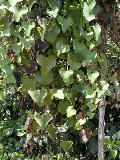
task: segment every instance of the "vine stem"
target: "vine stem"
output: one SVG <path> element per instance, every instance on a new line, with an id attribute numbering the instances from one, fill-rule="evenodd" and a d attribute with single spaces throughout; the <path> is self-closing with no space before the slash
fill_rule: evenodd
<path id="1" fill-rule="evenodd" d="M 98 160 L 104 160 L 104 120 L 105 112 L 106 104 L 105 97 L 103 97 L 100 102 L 99 105 L 99 121 L 98 136 Z"/>

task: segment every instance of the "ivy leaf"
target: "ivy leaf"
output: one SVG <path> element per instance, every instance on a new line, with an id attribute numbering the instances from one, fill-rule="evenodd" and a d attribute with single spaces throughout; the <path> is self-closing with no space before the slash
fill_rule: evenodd
<path id="1" fill-rule="evenodd" d="M 22 27 L 23 27 L 25 31 L 25 34 L 28 38 L 30 36 L 31 32 L 31 30 L 35 27 L 35 23 L 33 21 L 29 20 L 25 22 L 23 22 Z"/>
<path id="2" fill-rule="evenodd" d="M 42 75 L 38 72 L 37 71 L 35 78 L 38 82 L 44 86 L 50 85 L 53 81 L 53 74 L 54 73 L 50 72 L 45 76 L 40 76 Z"/>
<path id="3" fill-rule="evenodd" d="M 26 76 L 23 76 L 22 82 L 23 80 L 22 85 L 22 89 L 23 91 L 34 90 L 35 89 L 35 85 L 36 83 L 35 79 L 31 79 Z"/>
<path id="4" fill-rule="evenodd" d="M 60 15 L 57 19 L 58 23 L 61 25 L 63 33 L 64 33 L 73 25 L 73 21 L 71 17 L 65 18 L 64 18 L 61 16 Z"/>
<path id="5" fill-rule="evenodd" d="M 95 40 L 98 41 L 101 31 L 101 28 L 99 24 L 97 22 L 93 27 L 93 28 L 95 35 Z"/>
<path id="6" fill-rule="evenodd" d="M 77 53 L 78 53 L 84 50 L 85 49 L 85 45 L 83 43 L 79 43 L 77 39 L 74 39 L 73 42 L 73 46 L 76 54 Z"/>
<path id="7" fill-rule="evenodd" d="M 50 137 L 50 138 L 54 139 L 56 137 L 57 129 L 54 125 L 52 125 L 52 124 L 47 127 L 48 134 Z"/>
<path id="8" fill-rule="evenodd" d="M 47 32 L 45 36 L 45 40 L 51 43 L 54 43 L 57 37 L 60 32 L 60 29 L 59 28 L 55 28 Z"/>
<path id="9" fill-rule="evenodd" d="M 38 90 L 33 90 L 35 91 L 31 90 L 28 90 L 28 92 L 31 97 L 35 103 L 39 105 L 43 104 L 44 101 L 47 95 L 47 90 L 43 88 L 44 89 Z"/>
<path id="10" fill-rule="evenodd" d="M 49 15 L 50 16 L 54 18 L 56 17 L 61 5 L 61 0 L 53 1 L 55 0 L 48 0 L 49 5 L 50 3 L 51 10 L 47 10 L 47 12 Z"/>
<path id="11" fill-rule="evenodd" d="M 24 0 L 8 0 L 8 1 L 11 6 L 15 6 L 18 2 L 22 2 Z"/>
<path id="12" fill-rule="evenodd" d="M 73 106 L 69 106 L 67 109 L 67 117 L 72 117 L 70 116 L 76 115 L 76 111 Z"/>
<path id="13" fill-rule="evenodd" d="M 64 99 L 65 97 L 64 93 L 64 89 L 58 89 L 53 95 L 54 97 L 60 99 Z"/>
<path id="14" fill-rule="evenodd" d="M 34 117 L 34 118 L 39 125 L 40 129 L 44 129 L 46 127 L 44 126 L 48 126 L 47 125 L 53 118 L 53 117 L 50 113 L 46 115 L 47 114 L 43 115 L 38 114 L 40 113 L 35 112 Z"/>
<path id="15" fill-rule="evenodd" d="M 56 60 L 53 55 L 51 55 L 48 57 L 44 56 L 41 54 L 42 55 L 38 55 L 37 60 L 38 63 L 41 67 L 41 72 L 42 76 L 46 76 L 50 71 L 51 69 L 55 67 L 56 63 Z"/>
<path id="16" fill-rule="evenodd" d="M 88 147 L 89 145 L 89 149 L 92 154 L 95 154 L 96 153 L 98 149 L 98 145 L 97 141 L 94 137 L 90 139 L 89 143 Z"/>
<path id="17" fill-rule="evenodd" d="M 93 91 L 91 87 L 87 86 L 85 89 L 85 97 L 88 98 L 94 98 L 96 95 L 96 91 Z"/>
<path id="18" fill-rule="evenodd" d="M 69 51 L 70 50 L 70 46 L 66 44 L 64 39 L 59 39 L 56 43 L 57 56 L 58 56 L 62 53 L 65 53 Z"/>
<path id="19" fill-rule="evenodd" d="M 89 6 L 85 1 L 84 4 L 83 9 L 83 13 L 87 21 L 91 21 L 91 20 L 95 19 L 95 17 L 92 13 L 91 15 L 91 12 L 94 7 L 96 3 L 95 0 L 92 0 L 91 4 Z"/>
<path id="20" fill-rule="evenodd" d="M 15 52 L 17 55 L 21 52 L 22 48 L 21 43 L 14 43 L 11 48 L 12 48 L 13 52 Z"/>
<path id="21" fill-rule="evenodd" d="M 75 73 L 71 70 L 66 71 L 65 69 L 60 69 L 59 71 L 60 75 L 62 78 L 66 86 L 67 86 L 73 83 L 74 79 L 73 78 L 73 73 Z"/>
<path id="22" fill-rule="evenodd" d="M 20 8 L 20 10 L 18 6 L 10 6 L 12 7 L 8 8 L 9 11 L 13 13 L 14 13 L 15 21 L 18 22 L 22 16 L 28 12 L 28 8 L 26 7 Z"/>
<path id="23" fill-rule="evenodd" d="M 90 79 L 91 84 L 95 82 L 95 81 L 99 75 L 99 72 L 97 71 L 95 71 L 92 73 L 88 71 L 87 75 L 88 74 L 89 81 Z"/>
<path id="24" fill-rule="evenodd" d="M 59 9 L 57 7 L 52 10 L 47 10 L 47 14 L 51 17 L 55 18 L 57 16 Z"/>
<path id="25" fill-rule="evenodd" d="M 70 105 L 68 101 L 66 100 L 59 102 L 58 107 L 58 111 L 62 114 L 66 114 L 67 109 Z"/>
<path id="26" fill-rule="evenodd" d="M 102 88 L 104 91 L 108 90 L 109 86 L 109 84 L 105 81 L 100 81 L 100 85 L 101 83 Z"/>
<path id="27" fill-rule="evenodd" d="M 63 141 L 59 143 L 61 144 L 60 145 L 66 153 L 67 152 L 69 152 L 67 151 L 71 148 L 69 147 L 72 147 L 73 142 L 71 141 Z"/>

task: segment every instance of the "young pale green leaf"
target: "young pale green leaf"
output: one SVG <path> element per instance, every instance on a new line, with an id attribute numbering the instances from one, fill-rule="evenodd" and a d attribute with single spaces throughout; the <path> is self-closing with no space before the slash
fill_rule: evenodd
<path id="1" fill-rule="evenodd" d="M 61 4 L 61 0 L 56 0 L 58 1 L 52 0 L 48 0 L 49 5 L 50 3 L 51 10 L 47 10 L 48 15 L 54 18 L 56 17 L 60 8 Z"/>
<path id="2" fill-rule="evenodd" d="M 109 86 L 109 84 L 105 81 L 100 81 L 100 85 L 101 83 L 102 88 L 104 91 L 108 90 Z"/>
<path id="3" fill-rule="evenodd" d="M 53 95 L 54 97 L 60 99 L 64 99 L 65 97 L 64 93 L 64 89 L 60 89 L 56 90 L 56 91 Z"/>
<path id="4" fill-rule="evenodd" d="M 67 109 L 67 117 L 72 117 L 70 116 L 76 115 L 76 111 L 73 106 L 69 106 Z"/>
<path id="5" fill-rule="evenodd" d="M 61 16 L 60 15 L 57 19 L 59 24 L 61 25 L 63 33 L 64 33 L 73 25 L 73 21 L 71 17 L 65 18 L 64 18 Z"/>
<path id="6" fill-rule="evenodd" d="M 98 41 L 101 31 L 101 28 L 99 24 L 97 22 L 93 27 L 94 32 L 95 36 L 95 40 Z"/>
<path id="7" fill-rule="evenodd" d="M 59 39 L 56 43 L 56 47 L 57 55 L 58 57 L 61 53 L 65 53 L 69 51 L 70 50 L 70 46 L 67 44 L 66 44 L 64 39 Z"/>
<path id="8" fill-rule="evenodd" d="M 8 8 L 9 11 L 13 13 L 14 13 L 15 21 L 18 22 L 22 16 L 28 12 L 28 8 L 26 7 L 21 8 L 23 9 L 19 9 L 18 6 L 10 6 L 12 7 Z"/>
<path id="9" fill-rule="evenodd" d="M 75 125 L 74 129 L 79 130 L 80 130 L 84 127 L 80 125 L 79 120 Z"/>
<path id="10" fill-rule="evenodd" d="M 71 141 L 63 141 L 59 143 L 61 144 L 60 145 L 66 153 L 67 152 L 69 152 L 67 151 L 71 148 L 69 147 L 72 147 L 73 142 Z"/>
<path id="11" fill-rule="evenodd" d="M 15 6 L 18 2 L 22 2 L 24 0 L 8 0 L 8 1 L 11 6 Z"/>
<path id="12" fill-rule="evenodd" d="M 46 89 L 42 89 L 40 90 L 34 90 L 34 91 L 32 90 L 28 90 L 28 92 L 31 97 L 36 104 L 41 105 L 44 101 L 47 95 L 47 90 Z"/>
<path id="13" fill-rule="evenodd" d="M 45 125 L 46 127 L 47 125 L 53 118 L 53 117 L 50 113 L 46 115 L 40 115 L 39 113 L 35 112 L 34 117 L 34 118 L 39 125 L 40 129 L 44 129 Z"/>
<path id="14" fill-rule="evenodd" d="M 97 71 L 95 71 L 92 73 L 88 71 L 87 75 L 88 74 L 89 81 L 90 79 L 91 84 L 95 82 L 95 81 L 98 77 L 99 76 L 99 72 Z"/>
<path id="15" fill-rule="evenodd" d="M 96 95 L 96 91 L 93 91 L 91 87 L 87 86 L 86 85 L 85 92 L 85 97 L 89 99 L 90 98 L 94 98 Z"/>
<path id="16" fill-rule="evenodd" d="M 35 27 L 35 23 L 33 21 L 29 20 L 25 22 L 23 22 L 22 27 L 23 27 L 25 31 L 25 34 L 28 38 L 30 36 L 31 32 L 31 30 Z"/>
<path id="17" fill-rule="evenodd" d="M 92 13 L 91 15 L 91 12 L 96 3 L 95 4 L 95 0 L 93 0 L 91 4 L 89 6 L 85 1 L 84 4 L 83 9 L 83 13 L 85 17 L 85 18 L 87 21 L 91 21 L 91 20 L 95 19 L 95 17 Z"/>
<path id="18" fill-rule="evenodd" d="M 64 82 L 67 86 L 73 83 L 74 79 L 73 81 L 73 73 L 75 73 L 71 70 L 66 71 L 65 69 L 60 69 L 59 71 L 60 75 L 62 78 Z"/>
<path id="19" fill-rule="evenodd" d="M 56 6 L 53 10 L 47 10 L 47 14 L 51 17 L 56 18 L 59 10 Z"/>

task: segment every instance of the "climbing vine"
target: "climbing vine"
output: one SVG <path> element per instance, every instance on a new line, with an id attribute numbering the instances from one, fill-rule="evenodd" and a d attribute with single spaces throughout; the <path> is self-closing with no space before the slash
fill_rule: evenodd
<path id="1" fill-rule="evenodd" d="M 105 134 L 106 134 L 105 141 L 106 152 L 105 157 L 114 159 L 119 156 L 119 139 L 115 140 L 120 136 L 118 125 L 114 125 L 114 121 L 118 123 L 118 116 L 116 112 L 119 112 L 119 88 L 119 77 L 120 77 L 118 65 L 119 59 L 119 27 L 117 28 L 119 20 L 119 3 L 116 1 L 110 3 L 106 0 L 101 2 L 93 0 L 63 0 L 10 0 L 1 0 L 0 3 L 0 88 L 0 101 L 1 114 L 0 119 L 1 123 L 0 128 L 0 157 L 4 159 L 14 159 L 18 158 L 25 159 L 69 159 L 73 160 L 80 159 L 97 159 L 98 143 L 98 107 L 100 102 L 104 96 L 107 106 L 105 119 L 106 123 Z M 114 131 L 109 136 L 109 123 L 113 123 Z M 117 43 L 114 36 L 111 32 L 113 31 L 116 25 L 115 33 L 117 38 Z M 108 137 L 113 136 L 112 142 Z M 113 13 L 109 9 L 114 8 Z M 106 11 L 106 8 L 110 13 L 109 15 Z M 113 118 L 113 122 L 109 119 Z"/>

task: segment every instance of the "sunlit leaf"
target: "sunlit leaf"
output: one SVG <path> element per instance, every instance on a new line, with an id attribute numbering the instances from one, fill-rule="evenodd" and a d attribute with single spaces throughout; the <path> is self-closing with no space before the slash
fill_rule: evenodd
<path id="1" fill-rule="evenodd" d="M 59 143 L 61 144 L 60 145 L 66 153 L 67 152 L 69 152 L 67 151 L 71 148 L 69 147 L 72 147 L 73 142 L 71 141 L 63 141 Z"/>

